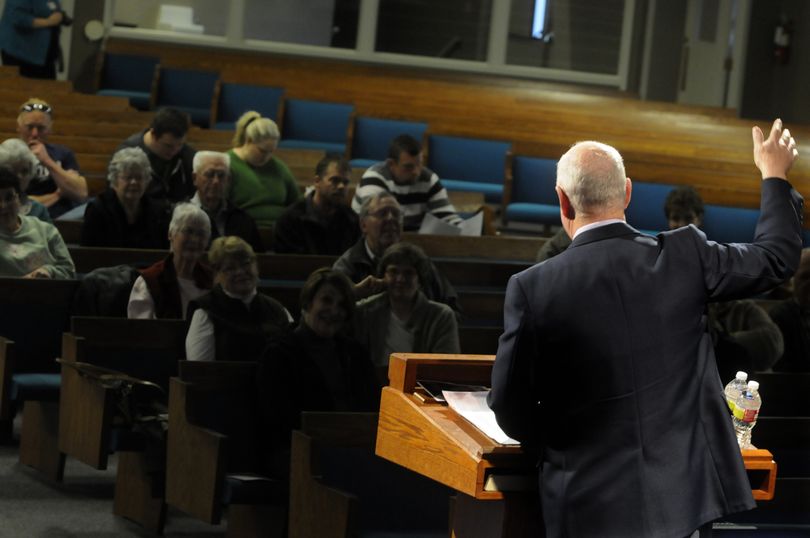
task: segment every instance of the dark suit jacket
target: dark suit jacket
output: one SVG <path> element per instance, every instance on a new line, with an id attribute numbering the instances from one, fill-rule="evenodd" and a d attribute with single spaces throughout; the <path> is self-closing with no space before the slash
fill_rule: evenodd
<path id="1" fill-rule="evenodd" d="M 489 402 L 503 430 L 540 454 L 543 515 L 549 537 L 681 538 L 707 521 L 755 506 L 731 424 L 706 325 L 706 305 L 708 301 L 734 299 L 774 287 L 792 274 L 799 262 L 802 199 L 785 180 L 769 179 L 762 184 L 762 210 L 753 244 L 716 244 L 694 226 L 646 237 L 625 223 L 610 224 L 581 233 L 564 253 L 511 277 L 505 298 L 504 329 L 492 375 L 492 389 Z"/>

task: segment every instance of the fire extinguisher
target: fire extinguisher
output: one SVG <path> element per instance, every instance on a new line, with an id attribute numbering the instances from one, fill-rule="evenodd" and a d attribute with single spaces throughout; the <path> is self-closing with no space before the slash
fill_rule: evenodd
<path id="1" fill-rule="evenodd" d="M 778 65 L 784 65 L 788 62 L 790 50 L 790 42 L 792 30 L 792 25 L 790 21 L 786 19 L 784 19 L 776 26 L 773 40 L 774 44 L 774 59 Z"/>

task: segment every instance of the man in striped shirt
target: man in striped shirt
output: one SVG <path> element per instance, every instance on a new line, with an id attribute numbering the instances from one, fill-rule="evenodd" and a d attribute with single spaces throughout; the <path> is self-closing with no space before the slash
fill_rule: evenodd
<path id="1" fill-rule="evenodd" d="M 436 217 L 454 225 L 459 224 L 462 220 L 449 200 L 446 191 L 437 175 L 422 164 L 422 149 L 420 143 L 410 135 L 400 135 L 391 142 L 388 157 L 385 161 L 372 165 L 363 175 L 352 202 L 352 208 L 359 213 L 364 200 L 375 193 L 382 191 L 392 192 L 401 207 L 404 219 L 403 227 L 406 232 L 418 230 L 426 213 L 430 212 Z"/>

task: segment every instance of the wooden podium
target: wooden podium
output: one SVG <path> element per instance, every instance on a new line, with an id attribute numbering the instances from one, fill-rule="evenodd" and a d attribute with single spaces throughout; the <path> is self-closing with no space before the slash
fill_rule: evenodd
<path id="1" fill-rule="evenodd" d="M 536 462 L 524 454 L 518 446 L 500 445 L 444 404 L 436 401 L 418 385 L 417 379 L 489 386 L 494 355 L 450 355 L 394 353 L 389 364 L 389 385 L 382 392 L 376 446 L 377 455 L 439 482 L 458 491 L 451 519 L 452 536 L 456 538 L 498 537 L 513 538 L 540 536 L 539 523 Z M 744 450 L 743 457 L 756 500 L 769 500 L 773 498 L 776 473 L 776 464 L 767 450 Z"/>

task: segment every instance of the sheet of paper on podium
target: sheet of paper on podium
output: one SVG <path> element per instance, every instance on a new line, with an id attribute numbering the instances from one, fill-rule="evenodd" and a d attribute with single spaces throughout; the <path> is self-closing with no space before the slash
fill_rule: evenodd
<path id="1" fill-rule="evenodd" d="M 443 391 L 442 393 L 449 406 L 460 415 L 467 420 L 492 439 L 503 445 L 519 445 L 519 442 L 509 437 L 498 425 L 493 411 L 487 406 L 486 397 L 489 391 L 462 392 L 451 391 Z"/>
<path id="2" fill-rule="evenodd" d="M 452 225 L 438 218 L 431 213 L 426 213 L 419 230 L 419 234 L 451 235 L 474 236 L 480 236 L 482 232 L 483 222 L 483 212 L 480 211 L 468 219 L 462 221 L 459 225 Z"/>

